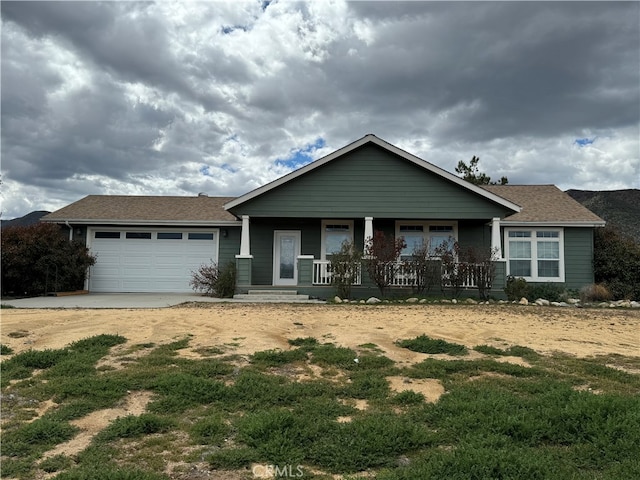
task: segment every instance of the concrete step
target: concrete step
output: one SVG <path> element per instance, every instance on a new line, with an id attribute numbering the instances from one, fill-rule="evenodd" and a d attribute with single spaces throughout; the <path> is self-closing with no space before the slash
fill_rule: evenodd
<path id="1" fill-rule="evenodd" d="M 297 291 L 293 290 L 270 290 L 264 289 L 266 290 L 248 290 L 248 295 L 288 295 L 293 295 L 293 296 L 297 295 Z"/>
<path id="2" fill-rule="evenodd" d="M 235 294 L 233 299 L 248 302 L 279 303 L 284 303 L 305 302 L 309 301 L 309 295 L 299 295 L 295 292 L 292 294 L 258 294 L 254 293 L 246 294 Z"/>

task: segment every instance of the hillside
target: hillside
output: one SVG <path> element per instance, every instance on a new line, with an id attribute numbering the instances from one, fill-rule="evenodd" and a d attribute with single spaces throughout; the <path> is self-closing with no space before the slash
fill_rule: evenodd
<path id="1" fill-rule="evenodd" d="M 28 214 L 21 217 L 9 220 L 1 220 L 1 228 L 5 228 L 11 226 L 29 226 L 38 223 L 41 217 L 51 212 L 45 211 L 33 211 Z"/>
<path id="2" fill-rule="evenodd" d="M 577 190 L 568 190 L 566 193 L 605 220 L 606 220 L 608 225 L 615 226 L 622 232 L 640 242 L 640 189 L 627 189 L 625 190 L 599 191 Z"/>

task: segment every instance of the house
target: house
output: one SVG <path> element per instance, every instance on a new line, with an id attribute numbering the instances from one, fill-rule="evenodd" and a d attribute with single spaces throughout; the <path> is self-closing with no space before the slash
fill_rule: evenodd
<path id="1" fill-rule="evenodd" d="M 190 292 L 189 278 L 200 265 L 213 261 L 220 265 L 236 262 L 238 293 L 251 289 L 290 289 L 320 297 L 332 296 L 329 259 L 345 240 L 351 240 L 360 250 L 377 229 L 404 239 L 408 245 L 402 253 L 404 259 L 411 256 L 413 246 L 426 245 L 433 250 L 451 237 L 461 244 L 492 251 L 495 261 L 494 293 L 502 288 L 508 275 L 523 277 L 529 282 L 555 282 L 574 289 L 593 282 L 593 230 L 606 222 L 552 185 L 474 185 L 371 134 L 278 179 L 236 198 L 206 196 L 186 197 L 101 196 L 91 195 L 44 217 L 43 221 L 58 223 L 68 229 L 70 238 L 81 238 L 98 258 L 89 275 L 87 289 L 97 292 Z M 351 290 L 354 297 L 362 297 L 377 291 L 364 272 Z M 402 293 L 410 292 L 411 282 L 406 276 L 391 281 Z M 473 289 L 473 279 L 464 286 Z"/>

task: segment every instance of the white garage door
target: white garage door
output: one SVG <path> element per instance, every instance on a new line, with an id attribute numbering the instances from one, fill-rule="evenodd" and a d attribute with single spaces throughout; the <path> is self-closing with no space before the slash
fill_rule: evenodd
<path id="1" fill-rule="evenodd" d="M 90 251 L 97 256 L 96 264 L 90 268 L 89 290 L 95 292 L 192 292 L 189 282 L 194 271 L 204 264 L 217 261 L 218 251 L 218 234 L 217 230 L 193 231 L 171 229 L 155 230 L 105 230 L 90 231 Z"/>

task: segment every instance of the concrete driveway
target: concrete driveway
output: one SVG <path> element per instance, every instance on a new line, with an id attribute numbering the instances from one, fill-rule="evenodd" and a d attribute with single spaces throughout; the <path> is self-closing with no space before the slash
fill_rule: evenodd
<path id="1" fill-rule="evenodd" d="M 238 302 L 238 300 L 214 298 L 196 294 L 148 293 L 90 293 L 86 294 L 62 296 L 47 296 L 10 300 L 2 300 L 1 304 L 21 308 L 33 308 L 40 309 L 63 308 L 96 309 L 101 308 L 160 308 L 173 306 L 188 302 Z"/>

